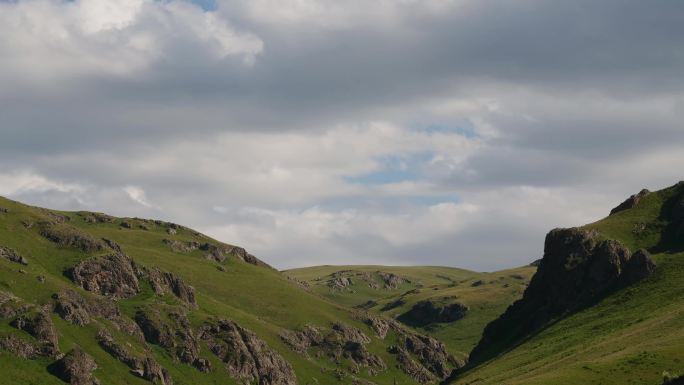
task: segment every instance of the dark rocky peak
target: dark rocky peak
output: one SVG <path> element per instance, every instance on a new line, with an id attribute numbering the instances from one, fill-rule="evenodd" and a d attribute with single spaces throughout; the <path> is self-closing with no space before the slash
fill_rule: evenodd
<path id="1" fill-rule="evenodd" d="M 471 354 L 471 362 L 478 362 L 491 357 L 522 338 L 539 330 L 556 318 L 591 305 L 598 301 L 614 290 L 634 283 L 650 275 L 656 268 L 647 251 L 641 249 L 632 255 L 629 249 L 616 240 L 602 240 L 598 233 L 577 228 L 552 230 L 546 237 L 544 256 L 522 299 L 514 303 L 501 316 L 486 327 L 481 340 Z"/>
<path id="2" fill-rule="evenodd" d="M 638 205 L 643 198 L 651 193 L 648 189 L 643 189 L 636 194 L 632 195 L 616 207 L 611 210 L 610 215 L 626 210 L 630 209 Z"/>

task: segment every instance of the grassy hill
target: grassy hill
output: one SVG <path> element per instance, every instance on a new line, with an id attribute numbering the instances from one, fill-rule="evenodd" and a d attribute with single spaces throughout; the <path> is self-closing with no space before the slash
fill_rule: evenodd
<path id="1" fill-rule="evenodd" d="M 454 380 L 452 384 L 578 384 L 582 383 L 601 384 L 662 384 L 664 377 L 684 374 L 684 238 L 681 212 L 684 196 L 684 185 L 679 184 L 670 188 L 647 194 L 600 221 L 583 226 L 582 230 L 596 230 L 601 238 L 617 240 L 633 251 L 643 248 L 651 252 L 657 267 L 655 273 L 648 278 L 628 287 L 617 290 L 594 305 L 557 319 L 544 329 L 527 337 L 498 356 L 462 373 Z"/>
<path id="2" fill-rule="evenodd" d="M 47 369 L 73 348 L 83 349 L 98 365 L 92 374 L 104 384 L 127 384 L 164 383 L 162 379 L 148 381 L 133 373 L 137 363 L 108 352 L 97 339 L 105 331 L 132 357 L 149 357 L 166 370 L 174 384 L 237 384 L 246 381 L 243 373 L 230 373 L 231 362 L 256 356 L 256 365 L 265 365 L 273 360 L 257 354 L 259 350 L 271 350 L 291 366 L 298 384 L 357 383 L 412 384 L 417 382 L 403 370 L 397 354 L 388 353 L 388 346 L 404 343 L 402 338 L 416 337 L 399 329 L 391 329 L 385 338 L 379 337 L 361 311 L 349 309 L 308 291 L 299 284 L 257 260 L 242 249 L 223 244 L 187 228 L 169 223 L 131 218 L 116 218 L 97 213 L 51 211 L 0 198 L 0 368 L 2 384 L 58 384 L 65 383 Z M 140 287 L 133 295 L 115 298 L 104 290 L 127 289 L 123 286 L 105 289 L 102 279 L 123 274 L 121 268 L 106 270 L 103 257 L 115 254 L 130 256 Z M 294 350 L 282 337 L 305 327 L 316 327 L 327 340 L 316 347 L 309 347 L 304 353 Z M 252 332 L 267 345 L 242 346 L 235 331 L 215 332 L 219 319 L 227 319 Z M 91 310 L 89 324 L 80 325 L 72 323 L 92 303 L 121 314 L 112 316 L 101 309 Z M 45 348 L 52 327 L 55 331 L 59 353 L 28 354 Z M 95 270 L 81 285 L 70 271 L 83 261 L 92 263 L 77 271 Z M 58 315 L 59 300 L 57 294 L 75 292 L 76 302 L 63 304 L 65 316 Z M 409 350 L 403 364 L 416 363 L 422 369 L 422 360 Z M 201 359 L 186 363 L 180 357 L 184 348 Z M 265 373 L 259 381 L 264 384 L 295 383 L 270 379 Z M 369 357 L 377 357 L 384 365 L 373 367 L 365 364 Z M 197 370 L 197 364 L 212 366 L 208 372 Z M 337 332 L 330 328 L 336 323 L 344 325 Z M 245 348 L 231 350 L 231 344 Z M 239 367 L 233 364 L 250 375 L 249 368 Z M 93 268 L 92 262 L 104 264 Z"/>
<path id="3" fill-rule="evenodd" d="M 362 308 L 374 313 L 388 317 L 402 319 L 401 315 L 407 313 L 419 302 L 428 301 L 439 307 L 455 304 L 461 304 L 469 308 L 464 317 L 450 322 L 431 322 L 412 326 L 421 332 L 432 336 L 444 342 L 453 354 L 465 357 L 478 341 L 485 325 L 504 311 L 507 306 L 520 297 L 536 268 L 530 266 L 490 273 L 483 273 L 454 268 L 429 266 L 366 266 L 319 266 L 288 270 L 284 274 L 308 283 L 312 291 L 337 303 L 350 307 Z M 400 279 L 398 285 L 388 285 L 379 274 L 394 275 Z M 347 287 L 334 286 L 335 277 L 344 277 L 352 280 Z"/>

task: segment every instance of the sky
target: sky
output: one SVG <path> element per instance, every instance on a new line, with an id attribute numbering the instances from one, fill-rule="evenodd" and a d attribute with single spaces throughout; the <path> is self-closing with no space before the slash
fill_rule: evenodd
<path id="1" fill-rule="evenodd" d="M 326 264 L 446 265 L 488 271 L 526 264 L 542 256 L 544 236 L 551 228 L 575 226 L 600 219 L 625 198 L 643 188 L 660 189 L 684 179 L 684 2 L 677 0 L 575 0 L 568 2 L 533 0 L 132 0 L 0 0 L 0 196 L 55 209 L 100 211 L 116 215 L 159 218 L 187 225 L 225 242 L 242 246 L 279 269 Z"/>

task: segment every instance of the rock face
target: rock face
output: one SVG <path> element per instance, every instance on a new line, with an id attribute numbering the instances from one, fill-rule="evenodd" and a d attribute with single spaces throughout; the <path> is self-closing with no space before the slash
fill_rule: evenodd
<path id="1" fill-rule="evenodd" d="M 68 322 L 80 326 L 88 325 L 91 321 L 92 317 L 101 317 L 112 320 L 120 316 L 118 308 L 114 302 L 106 298 L 88 299 L 85 298 L 75 291 L 71 290 L 66 290 L 52 295 L 55 302 L 54 311 L 62 318 Z"/>
<path id="2" fill-rule="evenodd" d="M 105 256 L 86 259 L 67 271 L 66 275 L 85 290 L 95 292 L 113 299 L 117 299 L 128 298 L 136 295 L 140 290 L 138 279 L 136 275 L 136 268 L 131 258 L 124 254 L 116 253 Z"/>
<path id="3" fill-rule="evenodd" d="M 546 237 L 544 256 L 523 297 L 508 308 L 505 313 L 486 327 L 481 340 L 471 354 L 471 362 L 478 362 L 497 354 L 499 350 L 536 331 L 558 316 L 581 309 L 599 300 L 615 289 L 629 285 L 650 275 L 656 268 L 647 251 L 640 250 L 633 254 L 617 240 L 601 240 L 597 232 L 573 228 L 552 230 Z"/>
<path id="4" fill-rule="evenodd" d="M 348 277 L 338 276 L 330 279 L 327 283 L 328 287 L 334 290 L 340 290 L 344 289 L 353 284 L 353 280 Z"/>
<path id="5" fill-rule="evenodd" d="M 52 320 L 49 314 L 41 309 L 40 311 L 28 312 L 21 315 L 9 324 L 17 329 L 25 331 L 38 340 L 41 345 L 40 350 L 46 354 L 44 355 L 52 356 L 56 355 L 59 351 L 58 339 L 56 330 Z"/>
<path id="6" fill-rule="evenodd" d="M 183 363 L 191 364 L 200 370 L 204 371 L 208 369 L 206 362 L 199 358 L 199 343 L 183 310 L 179 308 L 168 312 L 164 313 L 158 308 L 150 307 L 136 312 L 135 320 L 142 330 L 146 341 L 150 343 L 158 345 L 164 348 L 174 357 Z"/>
<path id="7" fill-rule="evenodd" d="M 0 258 L 3 258 L 13 262 L 18 263 L 24 265 L 28 265 L 28 261 L 21 255 L 16 251 L 13 249 L 7 247 L 1 246 L 0 247 Z"/>
<path id="8" fill-rule="evenodd" d="M 6 336 L 0 337 L 0 351 L 5 351 L 17 357 L 25 359 L 36 359 L 40 357 L 47 357 L 52 356 L 54 352 L 44 347 L 37 346 L 27 341 L 12 334 Z"/>
<path id="9" fill-rule="evenodd" d="M 639 192 L 639 193 L 632 195 L 623 202 L 614 208 L 610 211 L 610 215 L 626 210 L 630 209 L 634 207 L 646 196 L 650 194 L 650 190 L 644 189 Z"/>
<path id="10" fill-rule="evenodd" d="M 159 365 L 154 358 L 150 357 L 139 358 L 131 354 L 126 347 L 116 342 L 112 336 L 108 332 L 101 330 L 97 335 L 96 339 L 100 347 L 112 356 L 125 364 L 131 369 L 131 373 L 155 384 L 166 385 L 172 385 L 173 382 L 167 370 Z"/>
<path id="11" fill-rule="evenodd" d="M 464 317 L 469 309 L 464 305 L 457 303 L 449 304 L 444 306 L 440 306 L 428 300 L 417 302 L 408 312 L 399 315 L 398 320 L 408 325 L 417 327 L 424 326 L 434 323 L 447 323 L 459 320 Z"/>
<path id="12" fill-rule="evenodd" d="M 95 360 L 89 355 L 80 349 L 76 348 L 54 363 L 48 369 L 50 372 L 64 381 L 72 385 L 99 385 L 99 381 L 93 377 L 92 373 L 97 367 Z"/>
<path id="13" fill-rule="evenodd" d="M 383 282 L 386 289 L 397 289 L 401 284 L 411 282 L 395 274 L 379 271 L 377 273 Z"/>
<path id="14" fill-rule="evenodd" d="M 206 341 L 209 348 L 221 361 L 225 363 L 230 376 L 241 381 L 249 383 L 256 383 L 260 385 L 297 385 L 296 377 L 291 365 L 276 352 L 272 350 L 252 332 L 241 327 L 234 322 L 226 319 L 222 319 L 215 322 L 207 324 L 200 330 L 200 338 Z"/>
<path id="15" fill-rule="evenodd" d="M 195 299 L 194 288 L 186 283 L 180 278 L 174 274 L 169 272 L 164 272 L 156 268 L 145 268 L 144 272 L 151 284 L 153 289 L 157 295 L 162 295 L 168 292 L 173 294 L 185 303 L 196 308 L 197 306 Z"/>
<path id="16" fill-rule="evenodd" d="M 40 229 L 40 234 L 49 240 L 62 246 L 75 248 L 87 253 L 91 253 L 103 250 L 105 247 L 103 243 L 97 240 L 88 234 L 70 225 L 63 223 L 42 223 Z"/>

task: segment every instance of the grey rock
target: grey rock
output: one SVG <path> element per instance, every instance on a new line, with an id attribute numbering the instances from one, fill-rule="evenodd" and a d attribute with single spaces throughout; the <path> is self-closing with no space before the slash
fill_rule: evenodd
<path id="1" fill-rule="evenodd" d="M 8 260 L 12 262 L 18 263 L 24 265 L 28 265 L 27 259 L 22 256 L 15 250 L 4 246 L 0 246 L 0 257 Z"/>
<path id="2" fill-rule="evenodd" d="M 636 194 L 632 195 L 616 207 L 611 210 L 610 215 L 616 214 L 616 213 L 630 209 L 638 205 L 641 200 L 646 196 L 650 194 L 650 191 L 646 189 L 642 189 L 641 191 Z"/>
<path id="3" fill-rule="evenodd" d="M 136 268 L 131 258 L 124 254 L 116 253 L 104 256 L 86 259 L 67 271 L 66 275 L 85 290 L 95 292 L 113 299 L 129 298 L 138 294 L 140 290 L 139 282 L 136 273 Z"/>
<path id="4" fill-rule="evenodd" d="M 230 376 L 240 381 L 251 383 L 257 383 L 261 385 L 297 385 L 297 380 L 295 374 L 290 364 L 279 354 L 270 348 L 252 332 L 229 320 L 222 319 L 215 322 L 209 323 L 202 328 L 200 334 L 201 338 L 206 341 L 211 351 L 225 363 Z"/>
<path id="5" fill-rule="evenodd" d="M 99 381 L 93 377 L 92 373 L 97 367 L 95 360 L 89 355 L 80 349 L 76 348 L 69 352 L 63 357 L 54 363 L 48 368 L 50 372 L 64 381 L 72 385 L 98 385 Z"/>

